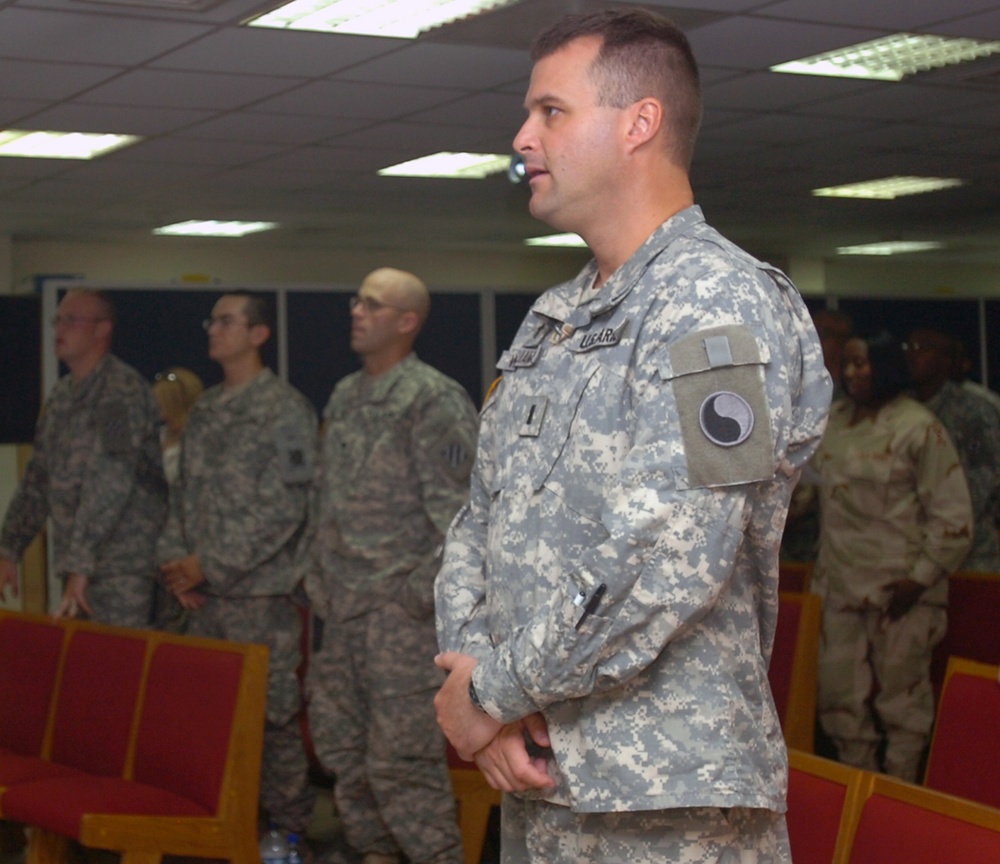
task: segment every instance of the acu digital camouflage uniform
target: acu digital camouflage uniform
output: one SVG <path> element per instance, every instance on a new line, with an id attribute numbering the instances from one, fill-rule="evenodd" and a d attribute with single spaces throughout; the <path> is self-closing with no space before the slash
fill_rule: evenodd
<path id="1" fill-rule="evenodd" d="M 86 596 L 97 621 L 120 626 L 145 627 L 149 622 L 156 569 L 155 544 L 167 511 L 167 488 L 162 469 L 158 431 L 159 411 L 149 386 L 137 371 L 109 353 L 78 383 L 69 374 L 59 380 L 47 401 L 37 428 L 33 454 L 7 512 L 0 538 L 0 556 L 17 559 L 51 516 L 54 536 L 54 571 L 63 579 L 76 572 L 88 578 Z"/>
<path id="2" fill-rule="evenodd" d="M 209 598 L 205 606 L 189 613 L 188 634 L 267 645 L 269 652 L 269 674 L 260 803 L 271 819 L 286 830 L 304 832 L 311 816 L 314 798 L 308 783 L 308 766 L 298 720 L 301 697 L 296 671 L 301 659 L 301 617 L 291 595 L 297 579 L 294 563 L 307 518 L 309 489 L 314 470 L 317 433 L 315 412 L 304 397 L 265 368 L 254 379 L 228 393 L 220 384 L 206 391 L 194 406 L 181 440 L 180 475 L 170 492 L 171 515 L 158 547 L 159 559 L 165 561 L 197 554 L 206 582 L 197 588 Z"/>
<path id="3" fill-rule="evenodd" d="M 832 390 L 815 331 L 800 295 L 783 274 L 753 259 L 705 224 L 700 209 L 692 206 L 669 219 L 595 292 L 593 262 L 573 281 L 550 290 L 536 302 L 498 366 L 504 377 L 484 408 L 470 506 L 454 521 L 436 587 L 440 646 L 477 657 L 472 683 L 487 713 L 507 723 L 541 710 L 547 722 L 553 754 L 548 764 L 556 789 L 532 793 L 582 814 L 665 811 L 675 808 L 763 808 L 782 846 L 759 860 L 785 860 L 784 819 L 787 755 L 766 675 L 777 616 L 777 553 L 791 489 L 822 434 Z M 523 807 L 506 795 L 503 814 L 519 818 Z M 601 820 L 581 827 L 598 843 Z"/>
<path id="4" fill-rule="evenodd" d="M 875 757 L 880 737 L 875 722 L 883 726 L 886 740 L 885 767 L 891 773 L 913 782 L 933 721 L 933 699 L 929 671 L 932 648 L 944 636 L 946 621 L 947 575 L 958 567 L 969 549 L 973 524 L 970 498 L 958 456 L 945 430 L 926 407 L 906 396 L 899 396 L 880 408 L 875 416 L 850 425 L 854 404 L 850 399 L 834 403 L 826 435 L 813 463 L 823 480 L 819 487 L 822 527 L 820 552 L 812 576 L 813 591 L 823 597 L 823 632 L 820 651 L 818 710 L 821 724 L 836 745 L 840 760 L 870 770 L 880 770 Z M 884 587 L 906 577 L 926 586 L 916 606 L 893 623 L 885 615 L 891 593 Z"/>
<path id="5" fill-rule="evenodd" d="M 948 380 L 937 393 L 923 404 L 935 414 L 949 434 L 961 461 L 972 502 L 975 525 L 971 550 L 960 566 L 965 570 L 1000 571 L 1000 551 L 995 518 L 1000 509 L 1000 417 L 989 402 Z"/>
<path id="6" fill-rule="evenodd" d="M 357 851 L 406 856 L 414 864 L 461 862 L 463 858 L 442 735 L 436 724 L 432 700 L 444 677 L 433 663 L 436 647 L 433 614 L 433 581 L 439 566 L 441 544 L 451 519 L 466 500 L 478 425 L 476 409 L 462 387 L 411 354 L 376 378 L 357 372 L 338 383 L 324 411 L 324 433 L 317 493 L 317 537 L 311 548 L 315 558 L 306 583 L 315 612 L 326 619 L 322 649 L 311 660 L 309 682 L 311 732 L 318 759 L 336 774 L 335 799 L 348 841 Z"/>

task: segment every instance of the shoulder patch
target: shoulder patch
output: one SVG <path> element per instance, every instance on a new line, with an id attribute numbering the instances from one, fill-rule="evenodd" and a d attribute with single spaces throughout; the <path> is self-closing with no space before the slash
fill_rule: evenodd
<path id="1" fill-rule="evenodd" d="M 274 441 L 280 463 L 280 470 L 283 482 L 287 484 L 300 484 L 312 482 L 314 471 L 313 458 L 314 444 L 305 430 L 289 424 L 280 424 L 274 428 Z"/>
<path id="2" fill-rule="evenodd" d="M 672 386 L 679 416 L 687 469 L 686 484 L 689 488 L 734 485 L 769 480 L 774 474 L 774 457 L 764 373 L 765 360 L 762 356 L 753 333 L 746 327 L 732 325 L 693 332 L 670 347 L 669 360 L 661 370 L 661 376 Z"/>

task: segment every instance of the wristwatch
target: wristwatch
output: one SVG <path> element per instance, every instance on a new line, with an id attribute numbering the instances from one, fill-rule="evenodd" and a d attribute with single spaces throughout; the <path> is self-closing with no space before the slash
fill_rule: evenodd
<path id="1" fill-rule="evenodd" d="M 471 702 L 474 707 L 485 713 L 485 709 L 480 700 L 473 681 L 470 678 L 468 690 L 468 694 Z"/>

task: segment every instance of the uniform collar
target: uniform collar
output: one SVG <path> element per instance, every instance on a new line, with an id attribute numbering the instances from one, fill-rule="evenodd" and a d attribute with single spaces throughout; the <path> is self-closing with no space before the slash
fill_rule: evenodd
<path id="1" fill-rule="evenodd" d="M 640 281 L 651 263 L 677 238 L 705 220 L 699 205 L 693 205 L 676 213 L 658 227 L 625 263 L 614 272 L 588 303 L 577 305 L 581 292 L 589 290 L 597 274 L 597 263 L 592 259 L 574 280 L 561 284 L 546 292 L 533 304 L 531 311 L 548 318 L 579 328 L 587 325 L 594 318 L 605 314 L 618 305 Z"/>

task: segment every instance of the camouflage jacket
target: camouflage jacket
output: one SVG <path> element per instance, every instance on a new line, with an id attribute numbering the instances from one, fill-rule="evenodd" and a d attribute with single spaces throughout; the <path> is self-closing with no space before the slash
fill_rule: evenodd
<path id="1" fill-rule="evenodd" d="M 707 806 L 784 809 L 787 755 L 766 676 L 776 622 L 778 549 L 791 489 L 822 435 L 832 387 L 812 324 L 801 297 L 784 275 L 753 259 L 705 224 L 699 208 L 693 206 L 670 219 L 596 292 L 593 262 L 573 282 L 551 289 L 536 302 L 499 365 L 504 377 L 484 408 L 470 503 L 451 528 L 437 587 L 439 645 L 478 657 L 472 680 L 488 713 L 508 723 L 540 709 L 547 721 L 555 756 L 549 768 L 559 785 L 548 798 L 584 812 Z"/>
<path id="2" fill-rule="evenodd" d="M 204 592 L 231 597 L 288 595 L 296 580 L 294 561 L 307 517 L 309 488 L 314 470 L 317 433 L 315 412 L 304 396 L 265 368 L 252 380 L 229 394 L 221 384 L 209 389 L 196 401 L 182 436 L 179 477 L 170 490 L 170 519 L 157 547 L 160 562 L 197 553 L 206 581 Z"/>
<path id="3" fill-rule="evenodd" d="M 76 572 L 94 581 L 119 575 L 155 577 L 155 543 L 167 511 L 167 488 L 162 469 L 158 431 L 159 411 L 149 385 L 138 372 L 112 355 L 106 355 L 86 378 L 76 383 L 69 374 L 60 379 L 48 397 L 37 428 L 33 454 L 8 510 L 0 539 L 0 552 L 9 557 L 19 557 L 50 516 L 54 526 L 55 572 L 61 576 Z"/>
<path id="4" fill-rule="evenodd" d="M 315 490 L 315 539 L 311 546 L 313 562 L 305 581 L 316 614 L 344 620 L 396 599 L 415 617 L 427 617 L 433 613 L 433 581 L 440 563 L 440 548 L 449 523 L 468 497 L 469 478 L 476 447 L 478 417 L 473 403 L 462 386 L 411 354 L 382 375 L 371 380 L 362 370 L 343 379 L 334 390 L 324 412 L 322 453 Z"/>
<path id="5" fill-rule="evenodd" d="M 924 405 L 935 414 L 949 434 L 961 461 L 972 502 L 975 525 L 971 550 L 961 566 L 964 570 L 1000 571 L 1000 546 L 994 519 L 1000 507 L 1000 416 L 986 399 L 949 381 Z"/>
<path id="6" fill-rule="evenodd" d="M 886 607 L 891 594 L 882 587 L 901 578 L 910 578 L 927 586 L 922 602 L 944 603 L 947 590 L 946 576 L 960 565 L 970 547 L 973 523 L 971 500 L 957 452 L 941 424 L 927 408 L 908 396 L 900 396 L 883 406 L 875 416 L 850 425 L 854 404 L 849 398 L 834 404 L 825 437 L 813 463 L 823 482 L 818 485 L 821 515 L 821 548 L 812 577 L 813 590 L 838 608 Z"/>

